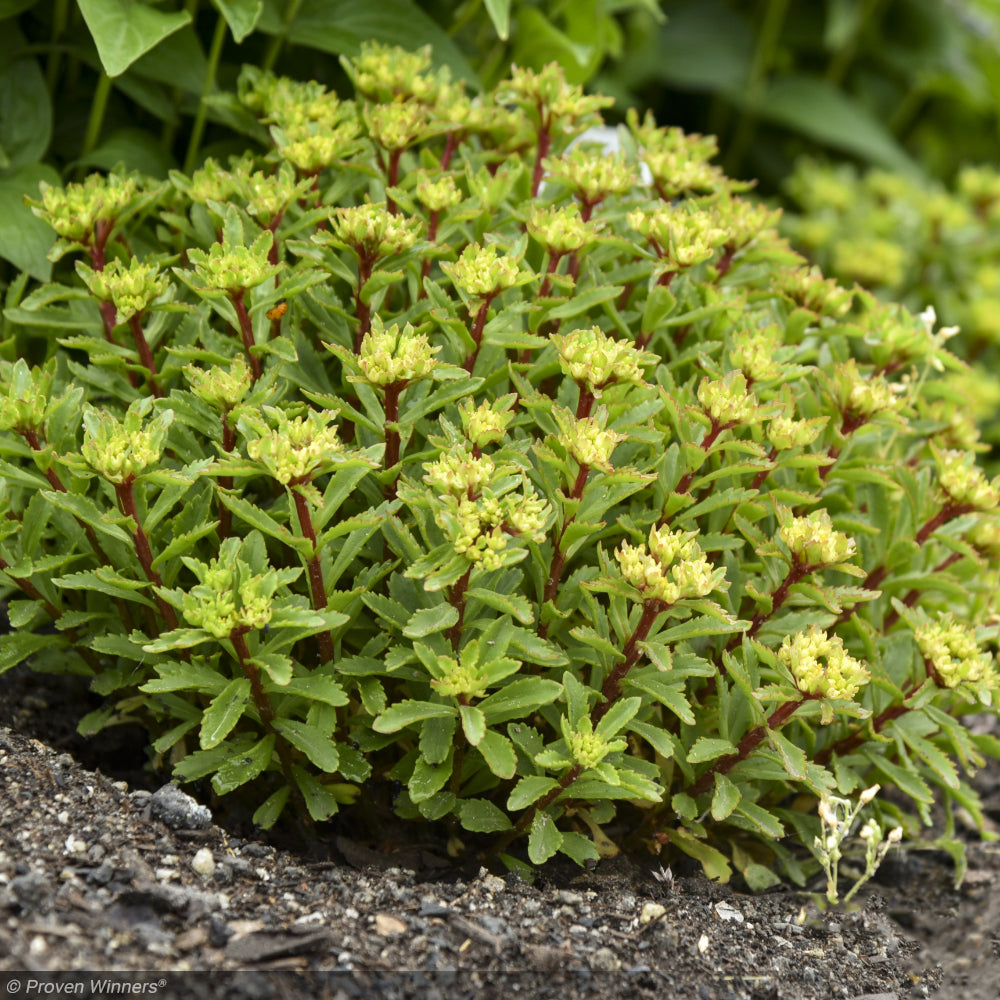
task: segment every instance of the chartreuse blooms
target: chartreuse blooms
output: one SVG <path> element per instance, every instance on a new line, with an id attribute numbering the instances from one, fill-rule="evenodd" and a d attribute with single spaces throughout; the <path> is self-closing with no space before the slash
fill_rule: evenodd
<path id="1" fill-rule="evenodd" d="M 347 65 L 353 96 L 247 69 L 234 96 L 270 130 L 270 148 L 160 183 L 113 175 L 42 191 L 34 209 L 54 227 L 55 282 L 32 290 L 20 279 L 7 294 L 0 380 L 0 567 L 12 630 L 0 638 L 0 666 L 84 674 L 103 703 L 79 723 L 85 734 L 136 721 L 151 732 L 154 766 L 248 803 L 262 828 L 290 816 L 317 823 L 350 812 L 351 828 L 377 838 L 391 814 L 464 853 L 538 864 L 560 852 L 583 864 L 626 846 L 693 856 L 716 879 L 738 872 L 753 888 L 832 871 L 858 803 L 878 781 L 898 791 L 869 804 L 871 865 L 894 837 L 919 842 L 939 800 L 947 823 L 936 844 L 961 858 L 954 811 L 984 828 L 983 812 L 968 777 L 1000 743 L 961 721 L 968 712 L 997 710 L 998 485 L 977 466 L 975 434 L 948 396 L 946 378 L 962 368 L 931 321 L 841 286 L 807 265 L 776 235 L 774 214 L 750 204 L 713 163 L 714 142 L 631 116 L 615 158 L 575 141 L 610 103 L 566 83 L 557 67 L 517 71 L 494 92 L 472 97 L 425 57 L 369 45 Z"/>

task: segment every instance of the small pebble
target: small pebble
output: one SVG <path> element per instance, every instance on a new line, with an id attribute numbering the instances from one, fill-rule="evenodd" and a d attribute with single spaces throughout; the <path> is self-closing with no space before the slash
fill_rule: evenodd
<path id="1" fill-rule="evenodd" d="M 661 904 L 653 902 L 646 902 L 642 908 L 639 918 L 639 922 L 644 925 L 660 918 L 666 913 L 666 907 Z"/>
<path id="2" fill-rule="evenodd" d="M 195 872 L 203 877 L 207 878 L 212 876 L 216 868 L 216 864 L 211 850 L 207 848 L 201 848 L 195 855 L 191 862 L 191 867 Z"/>

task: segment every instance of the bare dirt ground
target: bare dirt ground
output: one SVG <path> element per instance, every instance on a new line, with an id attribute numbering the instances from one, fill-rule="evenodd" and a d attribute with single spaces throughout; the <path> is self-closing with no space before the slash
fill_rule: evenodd
<path id="1" fill-rule="evenodd" d="M 268 1000 L 303 997 L 410 996 L 643 997 L 683 1000 L 891 1000 L 932 996 L 944 1000 L 1000 999 L 1000 844 L 971 842 L 969 874 L 957 891 L 950 859 L 925 849 L 894 853 L 854 908 L 818 911 L 809 894 L 785 889 L 754 896 L 677 869 L 671 885 L 656 879 L 661 863 L 652 857 L 620 857 L 587 871 L 563 864 L 544 867 L 534 883 L 454 862 L 416 844 L 386 855 L 334 831 L 307 851 L 261 842 L 227 817 L 214 816 L 145 771 L 137 733 L 87 746 L 72 731 L 80 706 L 63 679 L 43 683 L 20 668 L 0 680 L 0 998 L 68 991 L 80 982 L 84 996 L 98 995 L 89 973 L 107 969 L 111 979 L 148 995 Z M 994 763 L 977 777 L 991 820 L 1000 824 L 1000 765 Z"/>

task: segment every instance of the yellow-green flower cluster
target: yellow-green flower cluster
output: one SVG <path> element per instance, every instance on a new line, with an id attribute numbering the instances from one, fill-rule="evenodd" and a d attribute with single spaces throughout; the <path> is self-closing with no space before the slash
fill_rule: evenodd
<path id="1" fill-rule="evenodd" d="M 515 537 L 540 542 L 544 540 L 546 527 L 550 518 L 551 506 L 526 485 L 524 492 L 508 494 L 502 497 L 481 495 L 474 498 L 449 496 L 444 498 L 445 505 L 436 517 L 436 521 L 448 535 L 456 552 L 485 570 L 493 570 L 505 565 L 508 548 Z"/>
<path id="2" fill-rule="evenodd" d="M 609 740 L 594 732 L 590 716 L 584 715 L 579 720 L 574 730 L 564 716 L 561 722 L 562 733 L 566 743 L 567 751 L 574 762 L 585 769 L 595 768 L 611 753 L 623 751 L 628 743 L 623 737 Z"/>
<path id="3" fill-rule="evenodd" d="M 681 600 L 705 597 L 718 587 L 721 581 L 696 541 L 696 532 L 671 531 L 665 527 L 652 529 L 649 536 L 649 549 L 644 543 L 634 547 L 625 541 L 615 553 L 624 579 L 642 593 L 644 599 L 657 599 L 671 606 Z"/>
<path id="4" fill-rule="evenodd" d="M 424 466 L 425 472 L 424 481 L 440 493 L 459 496 L 476 495 L 493 478 L 496 468 L 494 461 L 487 455 L 474 456 L 472 452 L 460 447 L 441 453 L 437 460 Z"/>
<path id="5" fill-rule="evenodd" d="M 360 131 L 360 124 L 352 118 L 346 118 L 334 124 L 314 123 L 290 126 L 280 130 L 272 130 L 281 156 L 302 174 L 312 178 L 328 167 L 335 165 L 357 150 L 358 146 L 356 139 Z"/>
<path id="6" fill-rule="evenodd" d="M 806 631 L 785 637 L 778 652 L 778 659 L 791 673 L 799 690 L 804 694 L 838 700 L 853 700 L 870 679 L 870 674 L 864 663 L 848 654 L 839 635 L 829 635 L 814 624 Z"/>
<path id="7" fill-rule="evenodd" d="M 703 209 L 677 206 L 668 203 L 658 206 L 654 211 L 636 210 L 627 215 L 628 224 L 651 243 L 666 270 L 675 270 L 689 268 L 711 258 L 717 249 L 727 241 L 727 232 L 716 225 L 713 216 Z"/>
<path id="8" fill-rule="evenodd" d="M 297 484 L 307 482 L 313 474 L 320 470 L 344 450 L 343 443 L 339 439 L 336 427 L 331 422 L 335 414 L 331 411 L 308 411 L 304 417 L 289 417 L 285 412 L 266 408 L 269 415 L 276 419 L 276 426 L 247 442 L 247 451 L 250 458 L 264 466 L 273 478 L 284 484 Z"/>
<path id="9" fill-rule="evenodd" d="M 222 291 L 234 296 L 255 287 L 277 274 L 281 268 L 269 264 L 269 255 L 273 242 L 273 234 L 268 230 L 263 230 L 250 246 L 214 243 L 207 252 L 198 248 L 188 250 L 188 258 L 194 268 L 195 284 L 207 291 Z"/>
<path id="10" fill-rule="evenodd" d="M 1000 520 L 993 518 L 984 518 L 978 520 L 966 536 L 969 543 L 995 564 L 1000 563 Z"/>
<path id="11" fill-rule="evenodd" d="M 287 128 L 308 123 L 320 123 L 331 124 L 344 114 L 336 92 L 328 91 L 324 85 L 316 81 L 302 81 L 286 77 L 280 77 L 251 65 L 244 65 L 237 84 L 239 99 L 243 105 L 256 114 L 265 122 Z"/>
<path id="12" fill-rule="evenodd" d="M 814 442 L 822 432 L 829 419 L 825 416 L 803 420 L 798 420 L 786 415 L 779 415 L 769 422 L 766 429 L 767 438 L 774 447 L 780 451 L 805 447 Z"/>
<path id="13" fill-rule="evenodd" d="M 775 275 L 775 285 L 794 302 L 818 315 L 836 318 L 844 315 L 851 307 L 855 292 L 844 288 L 833 278 L 825 278 L 817 267 L 800 267 L 792 269 L 780 270 Z"/>
<path id="14" fill-rule="evenodd" d="M 828 510 L 820 509 L 804 516 L 794 517 L 782 512 L 785 519 L 778 532 L 779 537 L 789 550 L 796 562 L 802 565 L 812 567 L 833 566 L 844 563 L 851 559 L 856 553 L 856 541 L 847 534 L 834 530 Z"/>
<path id="15" fill-rule="evenodd" d="M 754 393 L 749 390 L 746 378 L 741 370 L 729 371 L 722 379 L 703 378 L 697 390 L 697 397 L 702 407 L 717 426 L 726 427 L 752 424 L 758 419 L 759 403 Z"/>
<path id="16" fill-rule="evenodd" d="M 891 383 L 882 376 L 876 375 L 866 378 L 859 371 L 856 360 L 852 359 L 837 366 L 834 373 L 834 380 L 840 405 L 844 412 L 869 419 L 880 413 L 891 411 L 897 407 L 899 399 Z"/>
<path id="17" fill-rule="evenodd" d="M 430 681 L 431 686 L 440 694 L 448 697 L 472 699 L 483 697 L 491 680 L 475 661 L 474 655 L 469 655 L 471 646 L 473 653 L 478 652 L 477 645 L 469 643 L 461 652 L 461 662 L 449 656 L 441 655 L 437 656 L 437 665 L 442 675 Z"/>
<path id="18" fill-rule="evenodd" d="M 597 95 L 585 95 L 581 86 L 568 84 L 562 69 L 557 63 L 551 62 L 538 71 L 526 67 L 512 66 L 510 79 L 501 85 L 495 99 L 500 103 L 515 103 L 535 119 L 542 118 L 540 123 L 557 124 L 565 131 L 581 130 L 584 124 L 581 120 L 587 118 L 600 121 L 599 110 L 613 105 L 613 99 Z"/>
<path id="19" fill-rule="evenodd" d="M 678 127 L 658 127 L 650 111 L 641 124 L 635 109 L 629 109 L 627 123 L 640 148 L 640 158 L 648 167 L 654 187 L 663 198 L 669 200 L 687 192 L 709 193 L 726 188 L 729 183 L 720 168 L 708 163 L 718 152 L 716 137 L 685 133 Z"/>
<path id="20" fill-rule="evenodd" d="M 152 405 L 150 397 L 132 403 L 121 421 L 108 412 L 89 407 L 85 408 L 83 419 L 85 434 L 81 449 L 82 456 L 91 468 L 111 484 L 124 484 L 132 481 L 149 467 L 157 464 L 162 454 L 168 429 L 174 417 L 173 410 L 164 410 L 147 422 Z"/>
<path id="21" fill-rule="evenodd" d="M 597 326 L 585 329 L 579 329 L 566 334 L 552 335 L 550 339 L 558 351 L 560 367 L 564 375 L 594 391 L 612 383 L 641 383 L 643 379 L 641 365 L 647 362 L 647 355 L 625 342 L 612 339 Z"/>
<path id="22" fill-rule="evenodd" d="M 306 195 L 312 185 L 311 178 L 298 179 L 290 163 L 282 163 L 276 172 L 254 171 L 249 163 L 233 170 L 240 196 L 246 201 L 247 212 L 264 227 L 270 227 L 284 214 L 288 207 Z"/>
<path id="23" fill-rule="evenodd" d="M 995 508 L 1000 502 L 1000 478 L 990 481 L 975 463 L 975 456 L 970 452 L 948 450 L 937 453 L 939 480 L 940 485 L 951 501 L 962 506 L 984 511 Z"/>
<path id="24" fill-rule="evenodd" d="M 1000 175 L 992 166 L 967 166 L 960 171 L 957 178 L 957 189 L 962 196 L 970 201 L 981 216 L 990 219 L 995 219 L 1000 213 Z"/>
<path id="25" fill-rule="evenodd" d="M 517 397 L 513 394 L 507 394 L 493 402 L 485 401 L 475 406 L 468 400 L 459 405 L 459 413 L 465 435 L 474 448 L 480 448 L 501 440 L 514 416 L 513 407 Z"/>
<path id="26" fill-rule="evenodd" d="M 350 376 L 351 381 L 361 380 L 373 385 L 402 385 L 431 376 L 435 366 L 435 355 L 441 348 L 437 346 L 431 346 L 426 335 L 415 333 L 411 324 L 407 323 L 401 331 L 396 323 L 386 328 L 377 317 L 372 329 L 364 335 L 358 360 L 363 376 Z"/>
<path id="27" fill-rule="evenodd" d="M 568 411 L 557 407 L 553 412 L 560 430 L 559 441 L 570 453 L 580 465 L 603 470 L 609 472 L 613 470 L 610 458 L 617 444 L 626 439 L 625 436 L 604 428 L 602 419 L 595 417 L 577 418 Z"/>
<path id="28" fill-rule="evenodd" d="M 0 362 L 0 430 L 14 430 L 20 432 L 40 430 L 44 425 L 55 372 L 53 363 L 44 368 L 30 368 L 22 357 L 13 364 L 6 361 Z"/>
<path id="29" fill-rule="evenodd" d="M 188 177 L 178 171 L 171 171 L 170 177 L 174 187 L 196 203 L 204 205 L 211 201 L 227 204 L 238 192 L 238 181 L 235 171 L 226 170 L 213 157 L 208 157 L 200 168 L 196 170 Z M 249 170 L 249 164 L 244 168 Z"/>
<path id="30" fill-rule="evenodd" d="M 34 214 L 49 224 L 60 237 L 85 246 L 92 244 L 99 225 L 103 225 L 108 231 L 139 194 L 139 185 L 136 179 L 128 176 L 91 174 L 81 183 L 71 183 L 62 188 L 40 181 L 41 203 L 28 200 Z"/>
<path id="31" fill-rule="evenodd" d="M 76 265 L 77 271 L 92 293 L 99 301 L 110 302 L 114 305 L 118 322 L 126 322 L 133 316 L 143 314 L 155 300 L 166 293 L 170 287 L 170 277 L 161 271 L 157 262 L 144 263 L 134 256 L 127 265 L 119 259 L 112 260 L 102 271 L 94 271 L 79 260 Z"/>
<path id="32" fill-rule="evenodd" d="M 389 46 L 373 41 L 362 42 L 360 54 L 356 58 L 344 61 L 345 67 L 359 93 L 372 102 L 388 104 L 414 101 L 435 105 L 441 90 L 450 80 L 446 67 L 432 73 L 430 47 L 426 46 L 415 51 L 408 51 L 396 46 Z"/>
<path id="33" fill-rule="evenodd" d="M 578 203 L 574 203 L 566 205 L 534 208 L 526 221 L 527 231 L 551 254 L 562 255 L 580 250 L 594 243 L 597 238 L 597 228 L 591 223 L 583 221 Z"/>
<path id="34" fill-rule="evenodd" d="M 935 676 L 945 687 L 954 688 L 964 683 L 973 685 L 997 679 L 990 654 L 981 650 L 972 627 L 956 620 L 951 614 L 945 614 L 938 621 L 918 624 L 914 630 L 914 636 L 920 652 L 933 669 Z"/>
<path id="35" fill-rule="evenodd" d="M 530 274 L 521 270 L 520 262 L 517 258 L 510 256 L 496 244 L 481 245 L 477 243 L 467 245 L 456 262 L 443 264 L 442 268 L 448 273 L 456 287 L 467 296 L 474 298 L 487 298 L 492 297 L 531 278 Z"/>
<path id="36" fill-rule="evenodd" d="M 424 173 L 420 177 L 416 185 L 416 196 L 429 212 L 440 212 L 457 204 L 462 200 L 463 194 L 451 174 L 441 174 L 437 176 L 431 176 Z"/>
<path id="37" fill-rule="evenodd" d="M 763 328 L 750 328 L 743 331 L 734 332 L 734 344 L 730 349 L 730 359 L 749 379 L 755 382 L 773 378 L 781 374 L 783 366 L 776 359 L 776 355 L 783 342 L 782 330 L 773 324 Z"/>
<path id="38" fill-rule="evenodd" d="M 404 149 L 432 133 L 432 127 L 428 121 L 427 109 L 422 105 L 411 102 L 380 104 L 367 106 L 362 113 L 371 138 L 383 149 L 392 151 Z"/>
<path id="39" fill-rule="evenodd" d="M 635 166 L 626 160 L 623 153 L 609 155 L 605 152 L 596 152 L 577 146 L 560 157 L 545 160 L 545 166 L 553 181 L 569 187 L 583 203 L 593 206 L 611 196 L 627 194 L 636 184 Z"/>
<path id="40" fill-rule="evenodd" d="M 769 230 L 772 230 L 780 215 L 780 211 L 769 209 L 765 204 L 752 202 L 748 200 L 726 197 L 713 203 L 712 207 L 715 226 L 725 231 L 725 245 L 732 250 L 737 250 L 746 246 Z"/>
<path id="41" fill-rule="evenodd" d="M 419 237 L 420 221 L 390 213 L 385 203 L 366 204 L 339 208 L 333 212 L 331 219 L 333 234 L 336 239 L 362 257 L 371 260 L 387 257 L 404 252 L 412 247 Z"/>
<path id="42" fill-rule="evenodd" d="M 182 557 L 182 561 L 195 574 L 199 581 L 183 598 L 182 613 L 188 623 L 197 628 L 202 628 L 217 638 L 229 637 L 234 631 L 242 632 L 265 627 L 272 618 L 272 598 L 278 581 L 274 569 L 262 574 L 253 574 L 248 564 L 239 558 L 241 543 L 239 539 L 229 538 L 222 542 L 219 557 L 206 564 L 190 557 Z"/>
<path id="43" fill-rule="evenodd" d="M 240 404 L 252 386 L 252 375 L 243 355 L 237 355 L 232 361 L 228 370 L 218 366 L 205 370 L 192 366 L 187 366 L 184 371 L 193 393 L 211 406 L 224 412 L 228 412 Z"/>

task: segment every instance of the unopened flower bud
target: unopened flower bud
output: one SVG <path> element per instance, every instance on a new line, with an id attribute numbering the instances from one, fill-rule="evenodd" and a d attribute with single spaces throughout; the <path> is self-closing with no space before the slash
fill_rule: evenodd
<path id="1" fill-rule="evenodd" d="M 853 700 L 860 689 L 868 683 L 870 675 L 864 664 L 847 653 L 839 636 L 830 635 L 814 625 L 806 632 L 799 632 L 792 636 L 786 636 L 778 652 L 778 659 L 791 673 L 799 690 L 804 694 L 832 699 Z"/>

